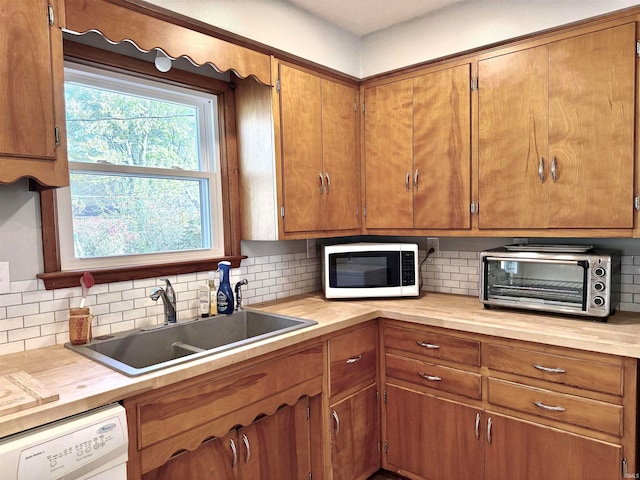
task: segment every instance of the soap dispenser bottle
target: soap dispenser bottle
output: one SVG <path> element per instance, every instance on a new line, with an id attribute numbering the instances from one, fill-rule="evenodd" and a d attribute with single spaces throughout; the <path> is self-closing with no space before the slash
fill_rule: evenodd
<path id="1" fill-rule="evenodd" d="M 209 299 L 209 316 L 215 316 L 217 312 L 217 294 L 215 286 L 215 277 L 216 271 L 209 271 L 208 276 L 207 284 Z"/>
<path id="2" fill-rule="evenodd" d="M 219 287 L 217 293 L 217 312 L 220 314 L 231 314 L 234 310 L 234 299 L 229 277 L 231 264 L 227 261 L 221 261 L 218 265 L 221 275 Z"/>

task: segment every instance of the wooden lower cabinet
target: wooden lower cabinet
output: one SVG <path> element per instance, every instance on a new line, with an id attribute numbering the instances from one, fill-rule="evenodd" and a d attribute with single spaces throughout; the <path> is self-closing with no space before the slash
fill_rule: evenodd
<path id="1" fill-rule="evenodd" d="M 386 392 L 387 396 L 386 413 L 387 440 L 385 445 L 386 455 L 386 468 L 412 478 L 439 480 L 462 478 L 466 480 L 480 480 L 484 478 L 483 463 L 483 443 L 480 434 L 480 424 L 476 427 L 476 421 L 481 414 L 481 410 L 407 389 L 387 384 Z M 525 478 L 513 476 L 512 478 Z"/>
<path id="2" fill-rule="evenodd" d="M 380 439 L 379 412 L 377 385 L 374 384 L 330 406 L 333 425 L 331 440 L 332 480 L 359 480 L 368 478 L 371 474 L 378 470 L 380 465 L 379 456 Z"/>
<path id="3" fill-rule="evenodd" d="M 548 427 L 489 412 L 484 412 L 486 419 L 484 423 L 486 436 L 485 447 L 485 480 L 509 480 L 513 479 L 542 480 L 558 479 L 569 480 L 615 480 L 622 477 L 622 447 L 616 445 Z"/>
<path id="4" fill-rule="evenodd" d="M 162 466 L 143 475 L 142 480 L 174 480 L 178 479 L 205 480 L 307 479 L 311 469 L 309 443 L 309 423 L 306 416 L 308 398 L 302 398 L 295 405 L 283 407 L 273 414 L 262 418 L 249 426 L 234 430 L 224 437 L 207 440 L 195 450 L 177 455 Z"/>

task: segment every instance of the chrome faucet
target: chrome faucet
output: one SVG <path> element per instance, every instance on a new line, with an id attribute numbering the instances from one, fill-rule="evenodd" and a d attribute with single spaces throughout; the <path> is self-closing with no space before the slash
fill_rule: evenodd
<path id="1" fill-rule="evenodd" d="M 242 301 L 242 292 L 241 287 L 244 285 L 248 285 L 248 281 L 245 279 L 240 280 L 242 281 L 237 282 L 234 288 L 235 292 L 236 303 L 235 310 L 239 311 L 243 310 Z"/>
<path id="2" fill-rule="evenodd" d="M 157 287 L 153 289 L 150 295 L 151 299 L 157 302 L 158 298 L 162 298 L 164 306 L 165 318 L 164 325 L 177 323 L 176 294 L 168 278 L 162 278 L 159 280 L 165 281 L 166 285 L 164 289 L 161 287 Z"/>

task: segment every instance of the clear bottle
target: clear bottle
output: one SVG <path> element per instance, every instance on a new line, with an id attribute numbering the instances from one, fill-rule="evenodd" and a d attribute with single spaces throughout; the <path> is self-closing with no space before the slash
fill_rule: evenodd
<path id="1" fill-rule="evenodd" d="M 200 314 L 202 318 L 206 318 L 206 317 L 210 316 L 211 304 L 211 296 L 209 287 L 208 282 L 198 287 L 198 293 L 200 309 Z"/>
<path id="2" fill-rule="evenodd" d="M 215 316 L 217 312 L 217 298 L 215 284 L 215 271 L 210 271 L 208 274 L 207 286 L 207 290 L 209 298 L 209 305 L 208 303 L 209 311 L 209 316 Z"/>
<path id="3" fill-rule="evenodd" d="M 217 312 L 220 314 L 231 314 L 234 310 L 234 299 L 229 277 L 231 264 L 227 261 L 221 261 L 218 265 L 221 275 L 220 284 L 217 293 Z"/>

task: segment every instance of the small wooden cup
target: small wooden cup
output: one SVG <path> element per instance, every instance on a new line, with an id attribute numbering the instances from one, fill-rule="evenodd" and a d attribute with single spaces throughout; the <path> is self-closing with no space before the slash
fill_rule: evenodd
<path id="1" fill-rule="evenodd" d="M 69 312 L 69 335 L 71 344 L 76 345 L 80 345 L 88 343 L 92 340 L 92 335 L 91 328 L 93 317 L 90 313 L 90 309 L 87 307 L 82 308 L 71 308 Z"/>

